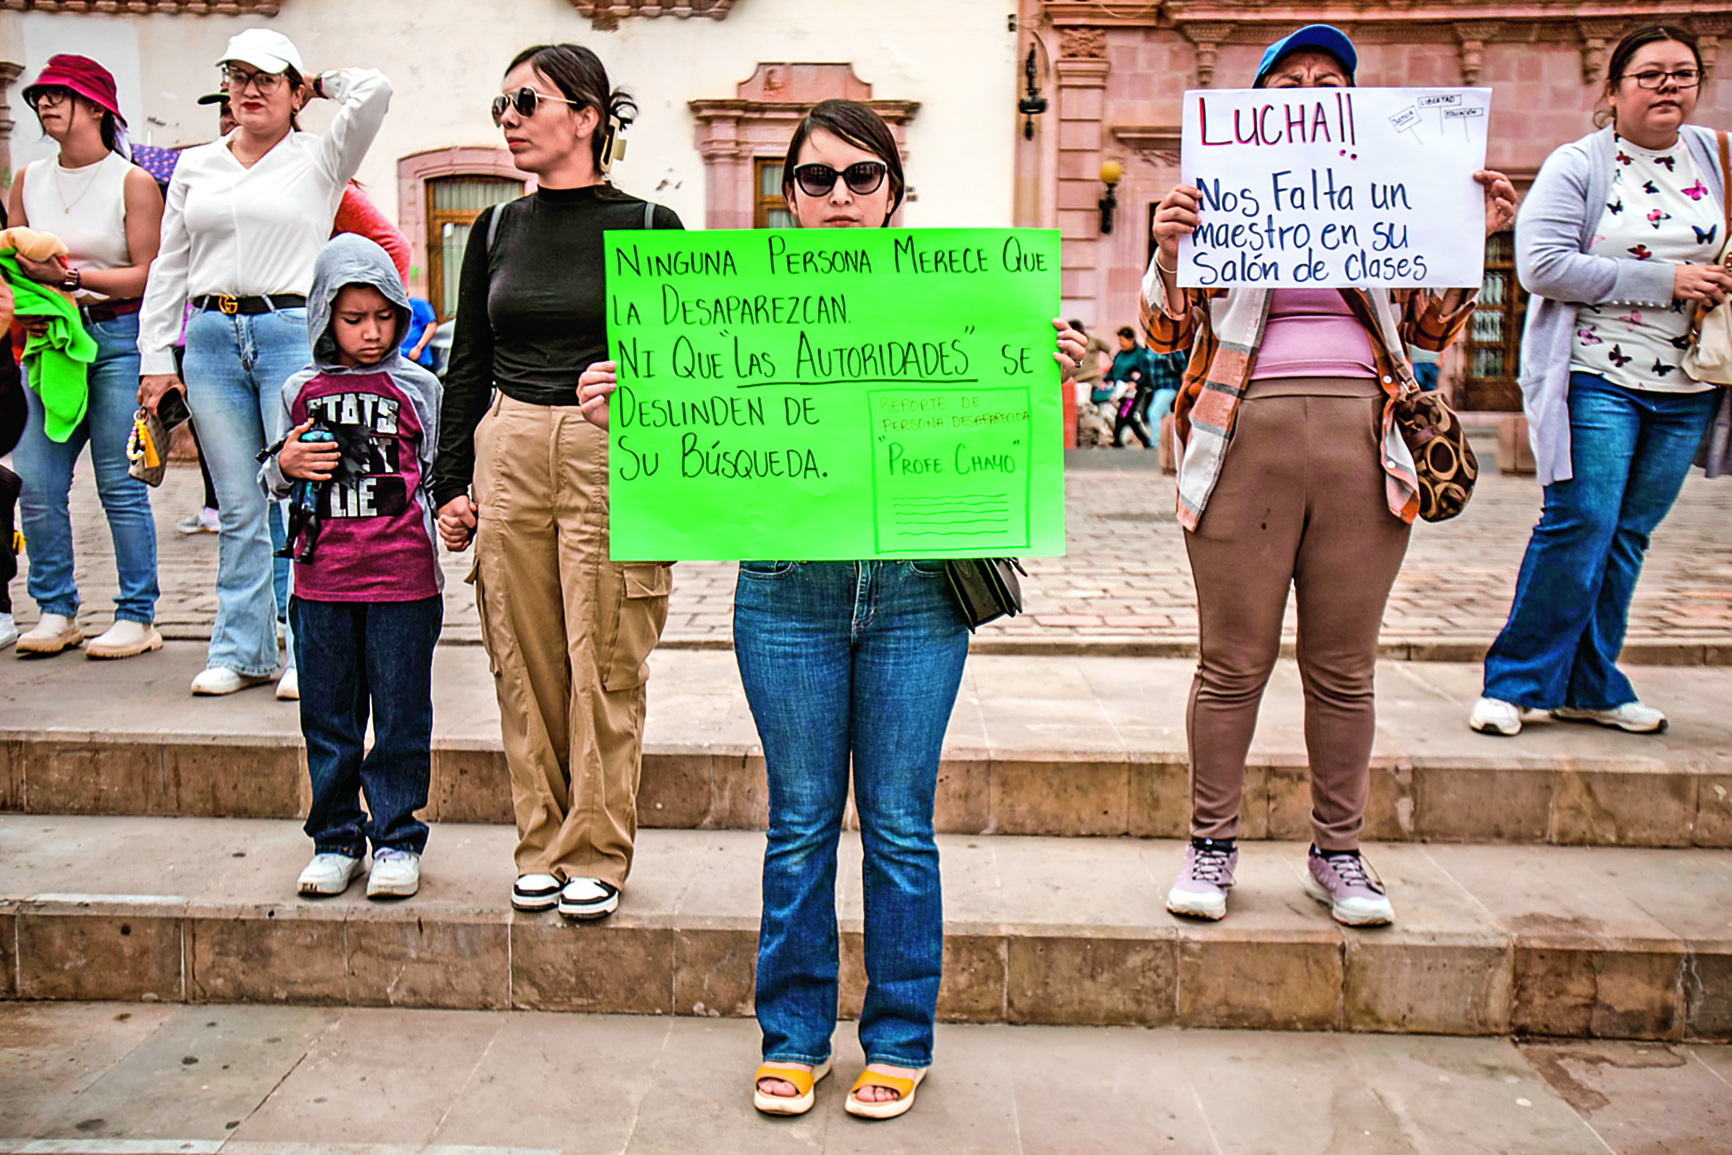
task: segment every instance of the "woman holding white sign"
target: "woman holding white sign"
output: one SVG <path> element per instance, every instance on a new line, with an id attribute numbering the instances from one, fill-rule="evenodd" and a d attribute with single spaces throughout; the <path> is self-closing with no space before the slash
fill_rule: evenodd
<path id="1" fill-rule="evenodd" d="M 1732 276 L 1716 259 L 1725 247 L 1724 135 L 1688 124 L 1705 72 L 1693 34 L 1681 28 L 1652 24 L 1626 34 L 1610 55 L 1604 97 L 1610 107 L 1605 128 L 1556 150 L 1543 165 L 1517 225 L 1516 250 L 1521 283 L 1532 293 L 1521 356 L 1521 387 L 1546 500 L 1523 561 L 1509 620 L 1486 658 L 1483 695 L 1470 716 L 1473 730 L 1514 736 L 1526 710 L 1549 710 L 1554 717 L 1649 734 L 1666 728 L 1665 714 L 1643 703 L 1615 665 L 1648 538 L 1674 502 L 1708 426 L 1715 386 L 1689 379 L 1683 365 L 1694 308 L 1720 302 L 1732 288 Z"/>
<path id="2" fill-rule="evenodd" d="M 1144 321 L 1154 351 L 1192 351 L 1174 415 L 1179 448 L 1179 508 L 1199 601 L 1200 659 L 1186 719 L 1192 772 L 1192 841 L 1166 904 L 1173 913 L 1220 920 L 1233 879 L 1243 777 L 1261 696 L 1278 656 L 1289 585 L 1297 588 L 1300 672 L 1305 691 L 1314 839 L 1308 858 L 1307 891 L 1345 925 L 1379 925 L 1394 919 L 1385 888 L 1359 855 L 1375 721 L 1373 683 L 1379 626 L 1419 505 L 1411 455 L 1393 425 L 1393 400 L 1417 386 L 1403 351 L 1406 344 L 1441 351 L 1468 322 L 1478 290 L 1386 289 L 1182 289 L 1176 279 L 1179 240 L 1199 225 L 1200 192 L 1180 184 L 1158 206 L 1153 232 L 1158 248 L 1143 283 Z M 1271 45 L 1262 57 L 1254 88 L 1352 86 L 1357 57 L 1349 38 L 1328 25 L 1311 25 Z M 1485 234 L 1504 227 L 1514 215 L 1514 189 L 1501 173 L 1475 173 L 1485 190 Z"/>
<path id="3" fill-rule="evenodd" d="M 681 228 L 674 211 L 613 189 L 606 175 L 637 105 L 611 85 L 602 62 L 584 46 L 561 44 L 527 48 L 512 61 L 490 109 L 518 168 L 539 178 L 536 192 L 478 215 L 463 256 L 455 337 L 445 388 L 439 451 L 430 479 L 442 538 L 453 552 L 476 545 L 475 586 L 482 636 L 494 677 L 518 835 L 511 905 L 526 912 L 554 909 L 572 921 L 604 918 L 616 909 L 633 857 L 649 656 L 665 623 L 671 578 L 665 565 L 610 561 L 607 439 L 580 415 L 574 390 L 583 367 L 606 356 L 603 238 L 607 229 Z"/>
<path id="4" fill-rule="evenodd" d="M 744 689 L 763 744 L 770 798 L 755 996 L 764 1060 L 754 1073 L 754 1104 L 767 1115 L 803 1115 L 815 1102 L 815 1084 L 829 1073 L 838 1002 L 837 850 L 851 777 L 862 842 L 867 986 L 858 1033 L 868 1064 L 847 1095 L 847 1112 L 881 1120 L 906 1113 L 931 1062 L 943 943 L 942 905 L 933 813 L 942 743 L 961 681 L 970 633 L 948 590 L 944 560 L 782 561 L 742 561 L 735 598 L 734 641 Z M 856 101 L 828 100 L 818 103 L 794 133 L 786 159 L 783 192 L 801 228 L 875 228 L 887 225 L 906 191 L 900 153 L 889 128 L 873 109 Z M 584 373 L 579 394 L 589 419 L 605 426 L 616 366 L 606 361 Z M 1059 361 L 1068 379 L 1085 357 L 1084 338 L 1056 319 Z"/>

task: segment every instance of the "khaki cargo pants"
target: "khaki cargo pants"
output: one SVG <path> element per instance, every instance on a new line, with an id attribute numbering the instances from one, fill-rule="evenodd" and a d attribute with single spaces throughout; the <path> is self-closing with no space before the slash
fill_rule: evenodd
<path id="1" fill-rule="evenodd" d="M 520 403 L 500 394 L 476 431 L 475 497 L 479 510 L 474 577 L 482 636 L 495 682 L 519 839 L 515 858 L 518 874 L 547 873 L 559 878 L 590 877 L 621 887 L 629 874 L 635 836 L 648 658 L 666 621 L 671 575 L 657 563 L 609 562 L 607 437 L 571 408 Z"/>

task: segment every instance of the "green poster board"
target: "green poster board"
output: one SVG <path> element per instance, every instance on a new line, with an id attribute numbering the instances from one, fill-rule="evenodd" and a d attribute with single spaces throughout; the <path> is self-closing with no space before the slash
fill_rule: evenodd
<path id="1" fill-rule="evenodd" d="M 1052 320 L 1059 308 L 1059 237 L 1057 231 L 1004 229 L 617 231 L 607 234 L 608 332 L 620 384 L 609 405 L 611 556 L 616 560 L 833 560 L 1063 554 L 1062 395 Z"/>

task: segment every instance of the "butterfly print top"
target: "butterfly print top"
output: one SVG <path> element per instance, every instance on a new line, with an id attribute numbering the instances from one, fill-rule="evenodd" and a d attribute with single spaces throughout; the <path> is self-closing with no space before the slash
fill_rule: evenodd
<path id="1" fill-rule="evenodd" d="M 1616 139 L 1615 174 L 1621 178 L 1613 181 L 1588 253 L 1618 260 L 1705 263 L 1715 260 L 1722 247 L 1723 213 L 1704 182 L 1684 139 L 1667 151 L 1646 150 L 1620 137 Z M 1651 391 L 1696 392 L 1711 388 L 1688 379 L 1681 367 L 1690 311 L 1612 303 L 1578 309 L 1570 370 L 1598 374 L 1618 386 Z"/>

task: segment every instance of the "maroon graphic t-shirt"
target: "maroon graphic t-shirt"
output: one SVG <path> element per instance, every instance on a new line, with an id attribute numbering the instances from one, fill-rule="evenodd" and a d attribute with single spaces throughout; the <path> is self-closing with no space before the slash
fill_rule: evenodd
<path id="1" fill-rule="evenodd" d="M 312 562 L 296 562 L 293 594 L 309 600 L 340 602 L 386 602 L 420 600 L 441 592 L 418 452 L 425 434 L 414 406 L 385 371 L 368 374 L 315 375 L 302 386 L 289 411 L 295 425 L 316 416 L 337 435 L 348 457 L 366 461 L 353 481 L 333 480 L 325 489 L 319 508 L 321 526 Z"/>

